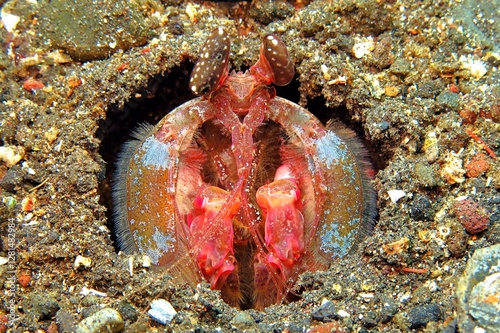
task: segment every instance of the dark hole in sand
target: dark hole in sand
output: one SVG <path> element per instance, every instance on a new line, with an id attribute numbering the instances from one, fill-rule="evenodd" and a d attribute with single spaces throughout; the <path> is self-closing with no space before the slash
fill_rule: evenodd
<path id="1" fill-rule="evenodd" d="M 179 67 L 173 68 L 169 73 L 155 75 L 150 81 L 149 85 L 132 94 L 131 99 L 120 109 L 116 104 L 109 108 L 106 119 L 101 121 L 96 135 L 101 141 L 100 154 L 107 163 L 106 172 L 106 178 L 99 184 L 100 203 L 107 207 L 106 215 L 109 221 L 108 226 L 111 232 L 111 238 L 117 247 L 112 213 L 113 209 L 113 203 L 111 197 L 111 191 L 116 160 L 122 146 L 126 141 L 131 140 L 131 132 L 142 123 L 157 124 L 162 118 L 172 110 L 184 103 L 196 97 L 190 91 L 188 87 L 189 75 L 193 67 L 191 63 L 185 62 Z M 385 167 L 385 159 L 381 157 L 372 143 L 364 138 L 364 133 L 361 124 L 355 122 L 350 119 L 348 111 L 345 107 L 333 108 L 325 107 L 325 98 L 319 97 L 308 100 L 307 109 L 325 124 L 330 119 L 338 120 L 356 132 L 361 139 L 368 151 L 376 172 Z M 299 102 L 299 89 L 300 83 L 297 77 L 289 85 L 282 87 L 276 87 L 277 95 L 295 103 Z M 294 301 L 299 299 L 301 291 L 296 289 L 287 299 Z"/>

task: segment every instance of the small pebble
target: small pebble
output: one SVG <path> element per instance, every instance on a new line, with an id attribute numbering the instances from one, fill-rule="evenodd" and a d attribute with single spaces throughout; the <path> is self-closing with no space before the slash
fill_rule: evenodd
<path id="1" fill-rule="evenodd" d="M 0 187 L 2 187 L 5 191 L 10 192 L 15 192 L 21 185 L 23 181 L 23 177 L 25 173 L 20 166 L 16 165 L 7 170 L 7 171 L 4 176 L 0 180 Z"/>
<path id="2" fill-rule="evenodd" d="M 176 311 L 169 302 L 163 299 L 152 300 L 151 308 L 148 313 L 152 319 L 164 325 L 168 325 L 177 313 Z"/>
<path id="3" fill-rule="evenodd" d="M 443 313 L 440 307 L 436 303 L 431 303 L 431 304 L 419 306 L 411 309 L 408 313 L 408 317 L 409 325 L 410 329 L 415 329 L 425 327 L 429 322 L 441 320 L 443 317 Z"/>
<path id="4" fill-rule="evenodd" d="M 375 44 L 372 37 L 370 35 L 369 37 L 359 38 L 355 38 L 356 42 L 353 46 L 352 48 L 352 52 L 355 57 L 359 59 L 372 52 L 374 49 Z"/>
<path id="5" fill-rule="evenodd" d="M 347 311 L 340 309 L 342 310 L 340 310 L 337 312 L 338 316 L 343 317 L 341 318 L 346 318 L 350 316 L 350 315 Z"/>
<path id="6" fill-rule="evenodd" d="M 383 306 L 381 310 L 381 322 L 383 323 L 387 323 L 391 321 L 398 311 L 398 306 L 396 302 L 391 298 L 386 298 L 385 300 L 384 298 Z"/>
<path id="7" fill-rule="evenodd" d="M 62 49 L 73 59 L 77 61 L 87 61 L 97 59 L 104 59 L 119 50 L 127 50 L 134 46 L 144 45 L 153 33 L 154 29 L 157 25 L 157 21 L 153 18 L 154 14 L 161 6 L 158 1 L 146 1 L 142 0 L 134 1 L 117 0 L 109 2 L 103 1 L 74 1 L 70 7 L 65 0 L 52 0 L 48 6 L 40 6 L 40 10 L 37 24 L 40 37 L 48 41 L 52 49 Z"/>
<path id="8" fill-rule="evenodd" d="M 377 318 L 374 312 L 367 312 L 363 317 L 361 321 L 362 325 L 367 328 L 371 328 L 377 326 Z"/>
<path id="9" fill-rule="evenodd" d="M 424 81 L 420 84 L 418 86 L 416 93 L 417 96 L 423 98 L 435 98 L 443 87 L 441 82 L 437 80 L 433 81 Z"/>
<path id="10" fill-rule="evenodd" d="M 5 205 L 9 211 L 12 211 L 17 203 L 17 201 L 14 197 L 10 196 L 6 197 L 4 197 L 3 196 L 2 201 Z"/>
<path id="11" fill-rule="evenodd" d="M 500 300 L 499 296 L 500 290 L 500 271 L 487 276 L 484 280 L 475 285 L 471 292 L 469 302 L 470 308 L 469 313 L 482 327 L 486 329 L 486 332 L 500 332 Z"/>
<path id="12" fill-rule="evenodd" d="M 384 250 L 386 254 L 390 255 L 402 253 L 408 249 L 409 239 L 405 237 L 402 238 L 394 242 L 388 243 L 381 246 Z"/>
<path id="13" fill-rule="evenodd" d="M 488 171 L 490 167 L 489 163 L 485 154 L 480 153 L 475 155 L 474 155 L 471 160 L 467 163 L 465 167 L 466 171 L 466 175 L 470 178 L 475 178 Z"/>
<path id="14" fill-rule="evenodd" d="M 119 312 L 113 309 L 109 308 L 105 308 L 88 317 L 83 320 L 78 324 L 75 333 L 90 333 L 109 332 L 113 333 L 122 331 L 124 327 L 124 323 L 122 318 Z"/>
<path id="15" fill-rule="evenodd" d="M 120 314 L 125 321 L 129 320 L 129 321 L 133 322 L 137 321 L 138 317 L 138 310 L 133 306 L 127 302 L 125 301 L 121 301 L 123 302 L 120 302 L 117 309 Z"/>
<path id="16" fill-rule="evenodd" d="M 477 119 L 477 115 L 476 111 L 468 107 L 464 107 L 466 108 L 462 108 L 459 112 L 459 114 L 465 124 L 474 124 Z"/>
<path id="17" fill-rule="evenodd" d="M 253 317 L 247 312 L 243 311 L 239 311 L 231 321 L 231 325 L 239 331 L 244 331 L 250 329 L 255 325 L 255 321 Z"/>
<path id="18" fill-rule="evenodd" d="M 447 247 L 450 252 L 452 256 L 460 258 L 464 255 L 467 249 L 467 243 L 468 237 L 463 227 L 455 220 L 451 227 L 451 237 L 447 238 Z"/>
<path id="19" fill-rule="evenodd" d="M 23 295 L 23 308 L 28 310 L 34 318 L 38 318 L 38 320 L 45 320 L 52 319 L 55 315 L 58 310 L 59 310 L 60 306 L 54 296 L 46 293 L 38 292 L 28 293 Z"/>
<path id="20" fill-rule="evenodd" d="M 73 314 L 65 309 L 60 309 L 62 310 L 57 311 L 55 318 L 56 322 L 58 326 L 59 332 L 64 333 L 75 332 L 76 328 L 76 321 Z"/>
<path id="21" fill-rule="evenodd" d="M 500 315 L 500 301 L 498 295 L 500 288 L 500 267 L 499 263 L 500 253 L 500 244 L 496 244 L 488 247 L 476 250 L 468 261 L 465 269 L 456 286 L 457 311 L 457 323 L 460 332 L 481 332 L 496 333 L 500 332 Z"/>
<path id="22" fill-rule="evenodd" d="M 436 99 L 437 104 L 442 108 L 446 109 L 447 110 L 455 111 L 459 109 L 460 105 L 460 96 L 447 90 L 444 90 L 444 91 L 440 93 Z"/>
<path id="23" fill-rule="evenodd" d="M 430 199 L 426 196 L 418 194 L 414 197 L 413 202 L 410 208 L 410 214 L 411 218 L 417 221 L 431 220 L 433 215 L 433 211 Z"/>
<path id="24" fill-rule="evenodd" d="M 411 70 L 411 63 L 405 59 L 404 59 L 398 58 L 400 59 L 395 59 L 395 60 L 390 67 L 390 72 L 394 74 L 403 75 L 407 75 Z"/>
<path id="25" fill-rule="evenodd" d="M 378 128 L 380 132 L 384 132 L 389 129 L 390 125 L 390 123 L 386 121 L 382 121 L 376 124 L 376 125 Z"/>
<path id="26" fill-rule="evenodd" d="M 489 222 L 489 213 L 481 206 L 477 203 L 470 199 L 463 199 L 455 202 L 453 207 L 455 216 L 456 216 L 465 229 L 469 234 L 477 234 L 487 229 Z"/>
<path id="27" fill-rule="evenodd" d="M 19 284 L 24 288 L 28 287 L 30 283 L 31 279 L 31 275 L 29 273 L 23 272 L 19 275 L 18 280 Z"/>
<path id="28" fill-rule="evenodd" d="M 21 207 L 24 212 L 29 212 L 33 211 L 36 203 L 36 198 L 32 196 L 28 196 L 23 199 L 21 203 Z"/>
<path id="29" fill-rule="evenodd" d="M 438 185 L 437 170 L 437 164 L 431 165 L 425 161 L 421 161 L 416 163 L 413 172 L 413 174 L 418 184 L 425 187 L 433 187 Z"/>
<path id="30" fill-rule="evenodd" d="M 333 320 L 338 320 L 339 316 L 336 311 L 335 306 L 331 301 L 326 301 L 318 308 L 311 313 L 311 315 L 312 319 L 325 322 L 329 322 Z"/>
<path id="31" fill-rule="evenodd" d="M 470 74 L 477 79 L 479 79 L 485 75 L 488 71 L 488 70 L 484 62 L 478 59 L 474 59 L 469 55 L 470 56 L 461 55 L 460 60 L 462 63 L 462 67 L 470 70 Z"/>
<path id="32" fill-rule="evenodd" d="M 399 90 L 398 87 L 394 86 L 386 85 L 384 88 L 385 95 L 390 97 L 394 97 L 398 95 L 399 94 Z"/>

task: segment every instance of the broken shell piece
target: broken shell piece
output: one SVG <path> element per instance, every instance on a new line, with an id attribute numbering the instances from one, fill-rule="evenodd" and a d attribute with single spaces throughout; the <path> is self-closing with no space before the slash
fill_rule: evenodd
<path id="1" fill-rule="evenodd" d="M 21 18 L 18 16 L 10 13 L 4 12 L 2 9 L 1 17 L 1 21 L 4 27 L 8 32 L 12 32 L 16 29 L 17 25 L 20 21 Z"/>
<path id="2" fill-rule="evenodd" d="M 461 158 L 459 158 L 458 154 L 451 153 L 447 153 L 444 158 L 444 162 L 439 170 L 440 174 L 447 182 L 449 184 L 461 183 L 465 181 L 464 175 L 466 171 L 463 168 L 463 162 Z"/>
<path id="3" fill-rule="evenodd" d="M 424 143 L 422 148 L 426 155 L 426 158 L 429 163 L 434 163 L 437 159 L 439 156 L 439 148 L 438 139 L 436 134 L 437 133 L 432 131 L 427 133 Z"/>
<path id="4" fill-rule="evenodd" d="M 467 69 L 471 72 L 470 73 L 474 78 L 479 79 L 482 77 L 488 72 L 488 68 L 486 66 L 484 62 L 478 59 L 474 59 L 470 56 L 467 57 L 463 55 L 459 59 L 462 64 L 462 69 Z"/>
<path id="5" fill-rule="evenodd" d="M 390 255 L 395 254 L 401 253 L 407 249 L 409 243 L 409 239 L 405 237 L 404 237 L 399 240 L 391 243 L 386 244 L 382 246 L 385 252 Z"/>
<path id="6" fill-rule="evenodd" d="M 418 233 L 419 238 L 422 242 L 427 243 L 436 238 L 436 231 L 432 230 L 424 229 L 426 230 L 420 230 Z"/>
<path id="7" fill-rule="evenodd" d="M 25 151 L 23 147 L 19 146 L 1 146 L 0 149 L 0 160 L 4 161 L 7 167 L 11 167 L 15 165 L 24 157 Z"/>
<path id="8" fill-rule="evenodd" d="M 347 77 L 345 76 L 340 76 L 335 79 L 331 80 L 326 83 L 329 85 L 346 85 L 347 83 Z"/>
<path id="9" fill-rule="evenodd" d="M 167 301 L 163 299 L 152 300 L 151 308 L 148 313 L 152 319 L 164 325 L 168 325 L 177 313 L 171 304 Z"/>
<path id="10" fill-rule="evenodd" d="M 92 295 L 100 297 L 107 297 L 107 294 L 103 292 L 98 291 L 94 289 L 90 289 L 86 287 L 83 287 L 81 291 L 80 290 L 80 295 L 86 296 L 88 295 Z"/>
<path id="11" fill-rule="evenodd" d="M 89 268 L 91 266 L 92 260 L 89 258 L 78 255 L 75 259 L 74 265 L 74 269 L 77 269 L 82 266 L 85 268 Z"/>
<path id="12" fill-rule="evenodd" d="M 400 199 L 404 197 L 405 197 L 406 193 L 402 190 L 390 190 L 387 192 L 392 202 L 395 203 Z"/>

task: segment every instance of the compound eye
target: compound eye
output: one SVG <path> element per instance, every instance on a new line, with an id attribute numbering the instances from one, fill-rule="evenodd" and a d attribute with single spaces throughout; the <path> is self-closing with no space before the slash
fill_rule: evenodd
<path id="1" fill-rule="evenodd" d="M 279 86 L 287 85 L 292 80 L 295 73 L 293 63 L 290 59 L 286 46 L 281 40 L 280 38 L 272 34 L 268 34 L 263 39 L 261 47 L 261 57 L 264 57 L 267 61 L 273 73 L 274 77 L 273 83 Z"/>
<path id="2" fill-rule="evenodd" d="M 226 78 L 228 70 L 227 68 L 230 51 L 230 41 L 228 35 L 221 27 L 216 29 L 209 35 L 200 52 L 199 58 L 196 63 L 190 77 L 189 85 L 192 92 L 196 95 L 203 95 L 208 94 L 216 90 Z"/>

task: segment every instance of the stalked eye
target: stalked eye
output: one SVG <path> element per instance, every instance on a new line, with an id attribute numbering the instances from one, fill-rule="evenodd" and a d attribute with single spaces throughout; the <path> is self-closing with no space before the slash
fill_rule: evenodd
<path id="1" fill-rule="evenodd" d="M 230 50 L 230 41 L 227 34 L 223 29 L 219 27 L 212 32 L 208 37 L 200 52 L 199 58 L 196 63 L 190 77 L 190 81 L 189 85 L 192 92 L 196 95 L 204 95 L 212 92 L 218 88 L 227 75 L 228 70 L 227 67 Z"/>
<path id="2" fill-rule="evenodd" d="M 286 46 L 278 37 L 272 34 L 268 34 L 263 39 L 261 47 L 261 57 L 264 57 L 267 61 L 273 73 L 274 77 L 273 83 L 279 86 L 287 85 L 293 78 L 295 72 L 294 69 L 294 64 L 290 60 Z"/>

